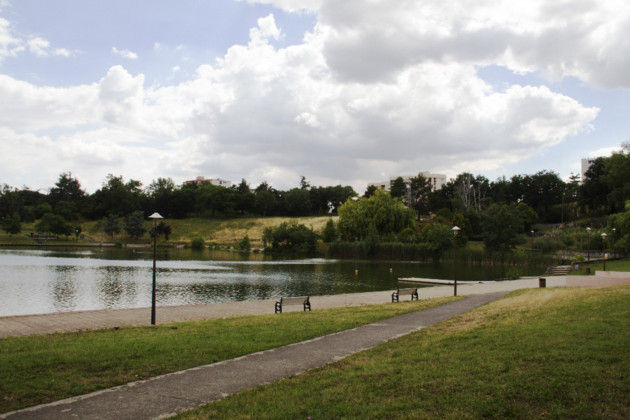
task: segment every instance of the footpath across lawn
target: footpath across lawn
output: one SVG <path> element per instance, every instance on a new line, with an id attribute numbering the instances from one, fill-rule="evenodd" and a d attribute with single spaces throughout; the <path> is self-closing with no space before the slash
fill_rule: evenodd
<path id="1" fill-rule="evenodd" d="M 309 312 L 290 312 L 279 315 L 249 316 L 161 325 L 157 328 L 147 327 L 112 329 L 0 339 L 0 413 L 78 395 L 137 380 L 225 360 L 260 351 L 310 339 L 453 301 L 454 297 L 419 301 L 321 310 Z"/>
<path id="2" fill-rule="evenodd" d="M 185 419 L 220 418 L 293 418 L 297 419 L 352 418 L 547 418 L 599 418 L 630 419 L 630 285 L 609 288 L 557 289 L 536 289 L 520 291 L 485 306 L 418 332 L 307 373 L 235 395 L 180 416 Z"/>

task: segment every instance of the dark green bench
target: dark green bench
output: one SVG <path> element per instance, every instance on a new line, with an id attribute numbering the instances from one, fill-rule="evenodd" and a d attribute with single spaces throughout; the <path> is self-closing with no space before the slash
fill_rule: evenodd
<path id="1" fill-rule="evenodd" d="M 311 306 L 309 296 L 303 297 L 281 297 L 280 301 L 275 302 L 275 313 L 282 313 L 282 309 L 284 305 L 288 305 L 299 304 L 303 305 L 304 311 L 311 311 Z"/>
<path id="2" fill-rule="evenodd" d="M 417 288 L 406 288 L 402 289 L 397 289 L 397 291 L 392 293 L 392 302 L 399 302 L 399 296 L 404 295 L 411 295 L 411 301 L 420 299 L 419 298 L 419 294 L 418 296 Z"/>

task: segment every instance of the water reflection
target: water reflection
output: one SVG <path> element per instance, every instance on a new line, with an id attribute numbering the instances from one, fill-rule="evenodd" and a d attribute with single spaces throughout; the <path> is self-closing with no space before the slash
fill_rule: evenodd
<path id="1" fill-rule="evenodd" d="M 105 308 L 113 308 L 117 307 L 130 306 L 136 301 L 138 294 L 138 284 L 128 279 L 135 277 L 137 269 L 132 267 L 116 267 L 109 266 L 105 267 L 101 267 L 96 270 L 97 274 L 97 279 L 96 284 L 98 289 L 97 296 Z"/>
<path id="2" fill-rule="evenodd" d="M 78 287 L 76 283 L 76 278 L 77 268 L 70 266 L 56 266 L 51 269 L 53 279 L 50 285 L 51 289 L 51 296 L 53 300 L 53 305 L 56 312 L 72 310 L 76 307 L 78 296 Z"/>
<path id="3" fill-rule="evenodd" d="M 320 295 L 387 290 L 397 288 L 399 277 L 452 278 L 452 266 L 448 264 L 429 264 L 414 262 L 365 261 L 343 261 L 320 259 L 309 259 L 276 261 L 262 254 L 239 254 L 224 252 L 179 250 L 169 249 L 159 251 L 157 275 L 157 306 L 267 299 L 277 298 L 281 296 Z M 151 303 L 152 249 L 105 249 L 73 250 L 55 249 L 51 250 L 0 250 L 0 315 L 28 314 L 60 311 L 117 308 L 148 307 Z M 480 280 L 499 278 L 501 268 L 496 266 L 462 266 L 458 271 L 458 277 L 463 280 Z"/>

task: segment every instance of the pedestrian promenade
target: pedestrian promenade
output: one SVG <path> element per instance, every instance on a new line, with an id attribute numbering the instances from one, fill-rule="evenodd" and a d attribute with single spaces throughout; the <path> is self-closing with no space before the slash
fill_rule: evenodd
<path id="1" fill-rule="evenodd" d="M 0 415 L 0 419 L 145 419 L 164 418 L 254 387 L 299 374 L 305 371 L 339 360 L 357 352 L 371 348 L 388 341 L 432 325 L 490 302 L 507 294 L 508 290 L 485 294 L 472 294 L 464 299 L 437 307 L 404 315 L 306 341 L 252 354 L 237 358 L 128 384 L 76 397 Z M 370 299 L 377 298 L 378 294 L 368 294 Z M 339 303 L 348 297 L 341 297 Z M 355 303 L 358 299 L 349 299 Z"/>
<path id="2" fill-rule="evenodd" d="M 0 338 L 5 337 L 107 328 L 146 325 L 150 324 L 150 308 L 135 308 L 53 313 L 38 315 L 8 316 L 0 317 Z M 246 315 L 274 314 L 274 300 L 254 301 L 160 307 L 158 301 L 157 314 L 157 324 L 194 320 L 212 319 Z M 313 310 L 339 307 L 390 303 L 392 290 L 363 293 L 358 293 L 310 297 Z M 472 284 L 468 283 L 458 285 L 458 295 L 463 296 L 538 287 L 538 277 L 518 280 Z M 453 286 L 433 286 L 419 289 L 420 299 L 449 296 L 453 296 Z M 564 287 L 566 283 L 566 276 L 547 277 L 547 287 Z M 300 306 L 287 307 L 286 311 L 302 310 Z"/>

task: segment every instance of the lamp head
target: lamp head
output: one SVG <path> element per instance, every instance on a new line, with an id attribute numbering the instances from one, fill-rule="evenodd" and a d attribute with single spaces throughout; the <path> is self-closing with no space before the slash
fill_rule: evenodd
<path id="1" fill-rule="evenodd" d="M 159 213 L 156 212 L 154 213 L 153 214 L 149 216 L 149 218 L 155 220 L 159 219 L 163 219 L 163 215 L 162 217 Z"/>

